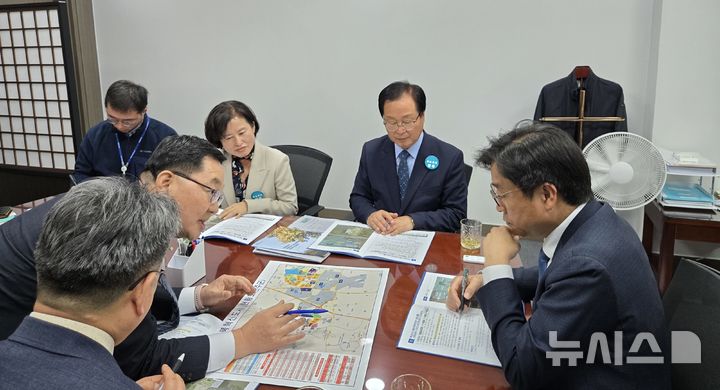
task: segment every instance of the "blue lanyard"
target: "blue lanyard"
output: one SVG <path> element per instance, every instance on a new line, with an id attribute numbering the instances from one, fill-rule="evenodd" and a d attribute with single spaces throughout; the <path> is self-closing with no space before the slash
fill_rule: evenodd
<path id="1" fill-rule="evenodd" d="M 119 138 L 117 132 L 115 132 L 115 136 L 119 155 L 121 163 L 121 172 L 124 177 L 128 166 L 130 162 L 134 156 L 142 141 L 145 135 L 149 125 L 150 117 L 146 114 L 146 123 L 143 131 L 137 143 L 131 153 L 128 159 L 127 163 L 125 163 L 123 155 L 120 144 Z"/>

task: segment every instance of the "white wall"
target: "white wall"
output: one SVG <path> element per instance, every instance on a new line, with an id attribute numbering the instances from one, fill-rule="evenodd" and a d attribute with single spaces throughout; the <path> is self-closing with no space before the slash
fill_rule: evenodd
<path id="1" fill-rule="evenodd" d="M 93 0 L 103 94 L 110 82 L 123 78 L 137 81 L 150 89 L 150 114 L 182 132 L 202 136 L 204 117 L 216 103 L 232 98 L 247 102 L 257 113 L 261 126 L 259 139 L 266 144 L 293 143 L 313 145 L 335 157 L 322 202 L 327 207 L 348 209 L 348 197 L 356 171 L 362 142 L 385 133 L 377 108 L 377 93 L 390 82 L 405 79 L 421 85 L 428 96 L 426 130 L 461 148 L 469 164 L 476 149 L 486 143 L 486 137 L 508 129 L 519 119 L 532 117 L 541 86 L 567 75 L 577 65 L 590 65 L 599 76 L 620 83 L 624 88 L 630 129 L 649 137 L 648 85 L 655 86 L 647 73 L 651 63 L 652 24 L 655 0 L 610 0 L 601 2 L 586 0 L 529 1 L 465 0 L 460 1 L 420 0 L 195 1 L 183 0 Z M 476 168 L 470 187 L 469 215 L 491 223 L 502 222 L 488 193 L 489 175 Z"/>
<path id="2" fill-rule="evenodd" d="M 678 0 L 663 0 L 657 67 L 657 79 L 652 126 L 653 142 L 668 149 L 686 151 L 696 151 L 720 164 L 720 117 L 718 113 L 720 109 L 720 25 L 717 21 L 720 16 L 720 2 L 713 0 L 702 0 L 690 2 Z M 679 242 L 676 246 L 676 254 L 706 257 L 720 258 L 720 250 L 716 244 L 689 243 Z M 657 236 L 655 242 L 659 241 Z"/>

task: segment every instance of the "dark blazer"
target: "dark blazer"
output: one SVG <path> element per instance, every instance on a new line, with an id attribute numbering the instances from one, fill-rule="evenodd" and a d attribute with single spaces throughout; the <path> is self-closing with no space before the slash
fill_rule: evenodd
<path id="1" fill-rule="evenodd" d="M 537 267 L 513 270 L 515 279 L 498 279 L 483 286 L 476 295 L 492 333 L 493 346 L 500 360 L 507 379 L 514 389 L 670 389 L 670 381 L 668 332 L 666 328 L 661 300 L 646 254 L 634 230 L 614 212 L 609 205 L 591 200 L 569 225 L 561 238 L 551 263 L 542 280 L 538 282 Z M 587 363 L 592 332 L 601 332 L 605 334 L 613 363 L 603 364 L 602 353 L 598 346 L 594 364 Z M 551 359 L 546 356 L 547 351 L 577 351 L 583 354 L 576 367 L 570 367 L 566 358 L 559 367 L 553 367 Z M 627 353 L 639 332 L 650 332 L 659 344 L 662 353 L 651 352 L 646 341 L 635 355 Z M 549 331 L 557 331 L 557 341 L 580 341 L 580 348 L 549 348 Z M 662 356 L 665 364 L 626 364 L 627 356 Z M 615 331 L 622 332 L 622 365 L 615 365 Z M 534 309 L 531 318 L 526 321 L 519 301 L 531 299 L 534 294 Z"/>
<path id="2" fill-rule="evenodd" d="M 35 261 L 33 252 L 45 219 L 51 208 L 63 195 L 59 195 L 47 202 L 27 212 L 0 226 L 0 340 L 7 338 L 20 324 L 25 316 L 31 312 L 35 301 L 37 286 Z M 160 318 L 166 313 L 170 312 L 167 305 L 174 305 L 175 301 L 169 295 L 165 289 L 159 286 L 156 291 L 151 311 L 125 341 L 115 348 L 115 358 L 125 374 L 136 380 L 142 377 L 159 374 L 162 364 L 174 361 L 182 353 L 186 353 L 186 357 L 178 373 L 186 380 L 195 380 L 205 376 L 209 357 L 209 339 L 205 336 L 166 340 L 157 340 L 156 314 Z"/>
<path id="3" fill-rule="evenodd" d="M 583 148 L 591 141 L 599 136 L 610 132 L 627 131 L 627 115 L 622 87 L 618 84 L 608 80 L 600 78 L 591 71 L 585 81 L 586 100 L 584 116 L 617 116 L 626 118 L 624 122 L 583 122 Z M 568 76 L 546 85 L 542 89 L 536 107 L 534 119 L 538 121 L 541 117 L 562 116 L 579 116 L 579 89 L 573 72 Z M 577 141 L 578 137 L 577 122 L 548 122 L 561 128 Z"/>
<path id="4" fill-rule="evenodd" d="M 394 144 L 387 135 L 366 142 L 363 147 L 359 167 L 350 197 L 350 206 L 357 220 L 365 223 L 370 214 L 381 209 L 401 215 L 409 215 L 415 223 L 415 229 L 454 232 L 459 230 L 460 220 L 467 217 L 467 182 L 464 170 L 463 153 L 457 148 L 425 132 L 424 137 L 412 170 L 405 197 L 401 202 L 400 198 Z M 439 159 L 439 166 L 433 170 L 427 168 L 424 163 L 425 159 L 432 154 Z"/>
<path id="5" fill-rule="evenodd" d="M 124 375 L 108 351 L 95 341 L 77 332 L 31 317 L 26 317 L 17 330 L 6 340 L 0 342 L 0 387 L 10 389 L 140 389 L 133 380 Z"/>

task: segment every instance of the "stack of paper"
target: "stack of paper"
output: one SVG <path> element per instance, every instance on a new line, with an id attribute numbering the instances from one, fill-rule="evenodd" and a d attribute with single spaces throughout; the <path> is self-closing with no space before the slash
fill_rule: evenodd
<path id="1" fill-rule="evenodd" d="M 714 162 L 696 152 L 673 152 L 662 148 L 658 148 L 661 152 L 666 163 L 667 171 L 668 174 L 683 175 L 706 176 L 712 176 L 716 175 L 717 169 L 717 164 Z"/>
<path id="2" fill-rule="evenodd" d="M 713 198 L 703 187 L 698 184 L 666 183 L 661 193 L 660 199 L 660 203 L 664 206 L 700 209 L 712 209 L 715 207 Z"/>

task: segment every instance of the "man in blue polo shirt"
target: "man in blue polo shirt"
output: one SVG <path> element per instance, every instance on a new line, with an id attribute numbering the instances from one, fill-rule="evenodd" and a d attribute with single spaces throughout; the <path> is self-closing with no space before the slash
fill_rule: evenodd
<path id="1" fill-rule="evenodd" d="M 163 138 L 177 134 L 175 130 L 163 123 L 147 116 L 147 89 L 130 81 L 120 80 L 115 82 L 108 88 L 104 101 L 107 119 L 94 126 L 88 131 L 81 144 L 75 164 L 75 170 L 71 177 L 76 182 L 81 182 L 91 177 L 121 175 L 135 181 L 144 168 L 146 161 Z"/>

